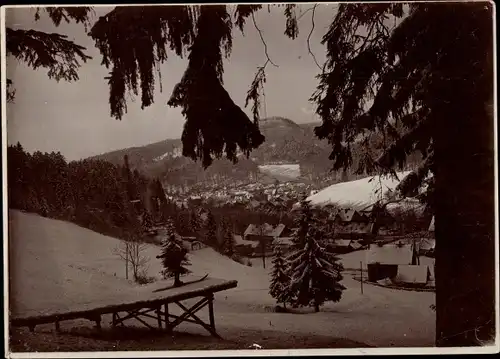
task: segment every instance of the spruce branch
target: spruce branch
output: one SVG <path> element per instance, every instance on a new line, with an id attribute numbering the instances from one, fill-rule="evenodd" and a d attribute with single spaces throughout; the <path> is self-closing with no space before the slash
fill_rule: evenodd
<path id="1" fill-rule="evenodd" d="M 75 44 L 73 41 L 67 40 L 67 36 L 55 33 L 49 34 L 43 32 L 32 30 L 14 30 L 7 27 L 6 45 L 7 53 L 24 62 L 35 70 L 41 67 L 48 69 L 48 77 L 57 81 L 63 80 L 70 81 L 75 81 L 79 79 L 77 70 L 81 65 L 79 60 L 85 62 L 92 58 L 85 54 L 86 47 Z"/>

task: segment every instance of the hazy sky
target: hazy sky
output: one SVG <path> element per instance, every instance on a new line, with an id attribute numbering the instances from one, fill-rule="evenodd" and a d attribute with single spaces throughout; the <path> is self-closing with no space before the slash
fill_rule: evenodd
<path id="1" fill-rule="evenodd" d="M 188 63 L 172 54 L 162 68 L 162 80 L 163 92 L 157 91 L 154 104 L 144 110 L 140 110 L 140 99 L 128 100 L 128 112 L 121 121 L 111 118 L 108 100 L 109 89 L 105 78 L 109 71 L 100 64 L 101 57 L 92 40 L 81 25 L 63 23 L 57 29 L 45 15 L 38 21 L 34 22 L 35 9 L 19 8 L 6 10 L 6 26 L 14 28 L 33 29 L 64 34 L 70 39 L 87 48 L 87 54 L 94 58 L 82 66 L 79 71 L 80 80 L 73 83 L 50 81 L 44 69 L 34 70 L 12 58 L 7 58 L 7 77 L 13 80 L 16 91 L 15 103 L 7 106 L 7 127 L 9 145 L 19 141 L 27 151 L 60 151 L 69 161 L 121 148 L 144 145 L 170 138 L 179 138 L 185 121 L 179 110 L 166 105 L 174 85 L 179 81 Z M 311 28 L 311 10 L 299 20 L 300 35 L 293 41 L 284 35 L 285 21 L 282 8 L 272 8 L 269 14 L 266 7 L 256 15 L 256 21 L 266 41 L 270 57 L 279 67 L 267 65 L 267 81 L 265 87 L 265 110 L 262 115 L 287 117 L 299 123 L 316 120 L 313 114 L 313 108 L 308 99 L 315 89 L 318 81 L 315 77 L 320 71 L 309 54 L 306 40 Z M 257 68 L 265 63 L 264 47 L 250 17 L 244 37 L 236 26 L 233 31 L 233 48 L 231 56 L 225 63 L 225 87 L 235 102 L 243 108 L 246 94 Z M 315 20 L 315 29 L 311 37 L 311 48 L 321 65 L 325 58 L 325 48 L 319 43 L 336 11 L 336 6 L 323 4 L 316 9 Z M 93 22 L 113 8 L 97 7 Z M 308 4 L 297 7 L 298 16 L 313 5 Z M 250 108 L 244 110 L 250 115 Z"/>

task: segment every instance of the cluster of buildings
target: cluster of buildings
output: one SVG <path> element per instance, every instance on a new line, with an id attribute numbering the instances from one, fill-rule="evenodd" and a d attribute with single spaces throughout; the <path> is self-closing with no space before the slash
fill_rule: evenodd
<path id="1" fill-rule="evenodd" d="M 215 205 L 238 204 L 251 204 L 252 202 L 279 201 L 286 203 L 296 202 L 302 194 L 309 195 L 314 192 L 309 185 L 299 182 L 290 182 L 270 184 L 265 184 L 256 182 L 248 184 L 236 186 L 232 188 L 227 187 L 217 188 L 217 187 L 200 190 L 180 191 L 179 189 L 167 188 L 167 198 L 176 203 L 178 207 L 188 208 L 192 202 L 199 204 L 210 202 Z"/>
<path id="2" fill-rule="evenodd" d="M 263 250 L 266 255 L 271 255 L 274 246 L 278 245 L 286 251 L 292 244 L 292 240 L 291 236 L 294 231 L 283 224 L 280 224 L 275 226 L 265 223 L 260 225 L 250 224 L 246 229 L 242 235 L 234 235 L 236 251 L 241 255 L 248 256 L 262 255 Z"/>

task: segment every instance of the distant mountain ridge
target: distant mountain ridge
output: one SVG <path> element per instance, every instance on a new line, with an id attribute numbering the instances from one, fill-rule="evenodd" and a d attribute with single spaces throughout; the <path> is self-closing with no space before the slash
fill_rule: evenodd
<path id="1" fill-rule="evenodd" d="M 259 122 L 260 129 L 265 138 L 265 142 L 250 154 L 250 158 L 240 157 L 238 163 L 234 165 L 226 159 L 216 160 L 207 170 L 203 170 L 201 164 L 190 159 L 182 156 L 182 143 L 180 139 L 169 139 L 144 146 L 127 148 L 92 157 L 123 165 L 123 156 L 128 155 L 131 169 L 136 169 L 148 176 L 157 177 L 165 182 L 174 184 L 197 185 L 224 183 L 234 184 L 240 182 L 260 180 L 273 180 L 268 173 L 264 174 L 259 172 L 259 166 L 270 165 L 300 165 L 300 176 L 297 180 L 321 183 L 328 181 L 345 180 L 345 174 L 331 172 L 332 163 L 329 158 L 331 147 L 326 140 L 319 140 L 314 133 L 314 127 L 319 126 L 319 122 L 299 124 L 288 118 L 275 116 L 263 119 Z M 350 179 L 359 178 L 351 173 Z M 284 178 L 274 178 L 280 180 Z"/>

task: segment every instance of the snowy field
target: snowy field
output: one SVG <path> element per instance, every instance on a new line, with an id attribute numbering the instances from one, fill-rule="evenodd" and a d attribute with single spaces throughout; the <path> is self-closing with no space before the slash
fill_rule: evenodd
<path id="1" fill-rule="evenodd" d="M 435 293 L 394 290 L 365 284 L 363 295 L 360 290 L 360 283 L 354 280 L 349 272 L 345 272 L 343 284 L 347 287 L 340 302 L 323 306 L 318 314 L 305 310 L 306 314 L 275 313 L 270 310 L 275 303 L 268 293 L 270 262 L 263 268 L 259 259 L 254 259 L 254 266 L 249 267 L 225 258 L 209 248 L 190 253 L 192 275 L 200 276 L 208 273 L 211 277 L 238 281 L 238 287 L 216 295 L 215 309 L 217 326 L 224 333 L 237 333 L 243 330 L 275 331 L 283 333 L 283 341 L 293 335 L 329 336 L 333 338 L 345 338 L 377 347 L 398 346 L 432 346 L 434 342 L 435 314 L 429 307 L 435 300 Z M 139 286 L 125 279 L 124 264 L 112 251 L 121 244 L 119 240 L 101 235 L 73 224 L 15 211 L 9 211 L 10 249 L 10 305 L 13 314 L 31 311 L 41 311 L 55 308 L 62 310 L 76 300 L 100 303 L 114 295 L 120 303 L 120 293 L 145 290 L 146 286 Z M 158 275 L 161 265 L 155 257 L 161 249 L 150 244 L 145 252 L 151 259 L 149 266 L 149 275 Z M 342 256 L 346 268 L 350 267 L 359 268 L 361 251 Z M 178 330 L 196 331 L 186 324 Z"/>
<path id="2" fill-rule="evenodd" d="M 360 210 L 367 206 L 372 204 L 379 199 L 379 194 L 376 189 L 382 188 L 382 192 L 393 191 L 400 182 L 392 177 L 386 177 L 374 176 L 352 181 L 335 184 L 325 188 L 315 194 L 308 197 L 312 205 L 325 205 L 332 204 L 344 207 L 349 207 L 355 209 Z M 398 172 L 397 175 L 400 180 L 410 173 L 408 170 L 407 172 Z"/>
<path id="3" fill-rule="evenodd" d="M 280 179 L 296 179 L 301 176 L 300 168 L 300 164 L 283 164 L 281 165 L 262 165 L 258 166 L 261 172 L 270 176 L 279 178 Z"/>

